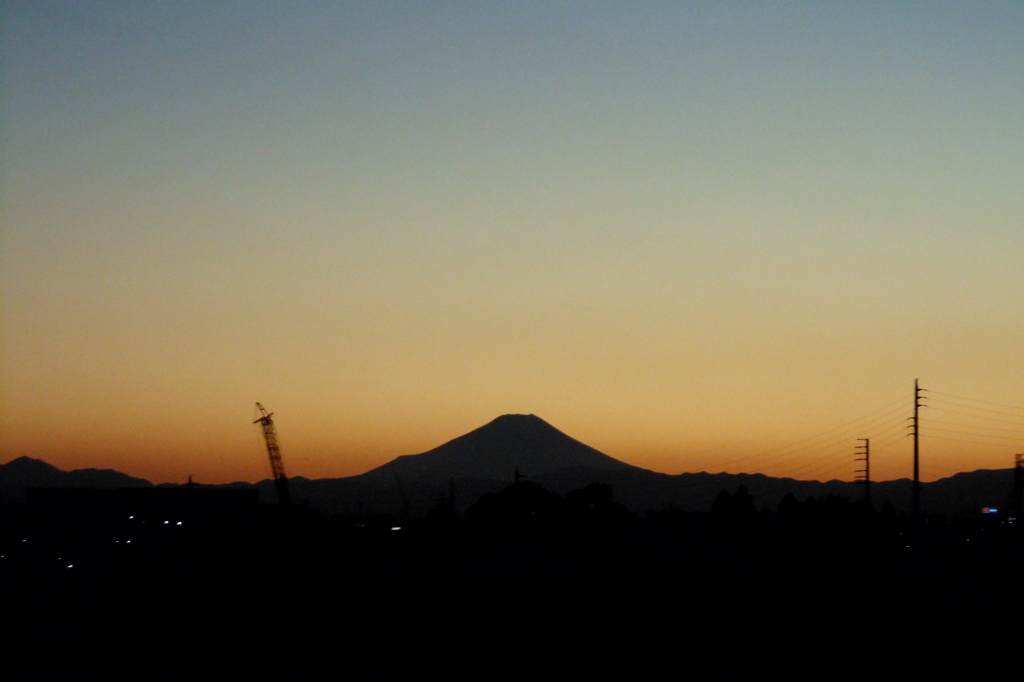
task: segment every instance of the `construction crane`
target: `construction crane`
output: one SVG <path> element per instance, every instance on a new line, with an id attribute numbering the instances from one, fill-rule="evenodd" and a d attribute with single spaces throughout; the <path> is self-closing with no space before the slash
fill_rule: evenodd
<path id="1" fill-rule="evenodd" d="M 271 465 L 274 482 L 280 505 L 287 506 L 291 504 L 288 482 L 277 441 L 276 432 L 271 414 L 258 401 L 256 405 L 261 416 L 252 423 L 261 425 Z"/>

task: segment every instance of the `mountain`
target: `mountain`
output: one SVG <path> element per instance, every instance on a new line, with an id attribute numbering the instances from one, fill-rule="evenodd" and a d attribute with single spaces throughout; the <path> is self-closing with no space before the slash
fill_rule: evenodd
<path id="1" fill-rule="evenodd" d="M 646 470 L 614 459 L 574 439 L 534 415 L 504 415 L 485 425 L 422 454 L 403 456 L 363 474 L 345 478 L 311 480 L 301 477 L 290 478 L 292 497 L 334 515 L 397 514 L 406 508 L 414 517 L 442 504 L 449 504 L 453 478 L 456 510 L 465 510 L 485 493 L 499 490 L 512 483 L 517 468 L 522 476 L 562 494 L 596 481 L 612 485 L 615 498 L 635 512 L 673 507 L 683 510 L 706 511 L 719 492 L 745 486 L 759 507 L 775 508 L 787 493 L 803 499 L 831 494 L 858 500 L 864 493 L 861 485 L 835 480 L 826 482 L 776 478 L 761 474 L 693 473 L 670 475 Z M 921 486 L 921 504 L 924 511 L 962 517 L 976 513 L 981 506 L 1004 506 L 1013 485 L 1013 469 L 962 473 Z M 42 461 L 23 457 L 0 466 L 0 503 L 21 501 L 28 487 L 145 487 L 151 483 L 111 470 L 88 469 L 65 472 Z M 899 511 L 911 510 L 911 482 L 907 479 L 872 483 L 872 495 L 877 507 L 889 499 Z M 272 481 L 266 479 L 256 484 L 234 483 L 216 487 L 257 487 L 264 503 L 277 500 Z"/>
<path id="2" fill-rule="evenodd" d="M 41 460 L 25 457 L 20 457 L 0 466 L 0 503 L 22 502 L 27 488 L 100 488 L 151 487 L 152 483 L 144 479 L 133 477 L 115 470 L 89 468 L 70 471 L 64 471 Z"/>
<path id="3" fill-rule="evenodd" d="M 456 509 L 465 510 L 485 493 L 499 490 L 512 482 L 517 466 L 520 474 L 562 494 L 596 481 L 612 485 L 615 498 L 636 513 L 672 507 L 696 511 L 708 510 L 719 492 L 745 486 L 759 507 L 774 508 L 790 492 L 800 499 L 835 495 L 857 500 L 863 496 L 862 485 L 836 480 L 823 482 L 770 477 L 762 474 L 692 473 L 670 475 L 647 470 L 618 461 L 572 438 L 534 415 L 504 415 L 477 429 L 422 454 L 403 456 L 364 474 L 342 479 L 292 480 L 293 496 L 330 512 L 343 514 L 398 513 L 404 506 L 413 516 L 444 503 L 454 478 Z M 1005 504 L 1013 483 L 1013 469 L 965 473 L 921 486 L 922 510 L 955 516 L 971 515 L 980 506 Z M 912 485 L 909 479 L 872 483 L 873 500 L 878 507 L 888 499 L 899 511 L 911 510 Z M 265 481 L 264 499 L 274 499 L 269 484 Z"/>
<path id="4" fill-rule="evenodd" d="M 355 478 L 369 485 L 395 485 L 395 476 L 419 484 L 447 485 L 451 477 L 501 481 L 512 481 L 517 467 L 522 475 L 533 477 L 572 468 L 602 471 L 621 471 L 637 468 L 608 456 L 568 436 L 535 415 L 508 414 L 501 416 L 487 424 L 425 453 L 402 456 Z"/>

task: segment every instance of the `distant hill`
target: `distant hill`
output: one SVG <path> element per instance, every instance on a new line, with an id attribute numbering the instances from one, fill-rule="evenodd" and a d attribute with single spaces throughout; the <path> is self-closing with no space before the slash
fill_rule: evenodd
<path id="1" fill-rule="evenodd" d="M 115 470 L 89 468 L 70 471 L 64 471 L 41 460 L 25 457 L 20 457 L 0 466 L 0 503 L 24 502 L 25 490 L 29 488 L 102 488 L 151 487 L 152 483 L 144 479 L 133 477 Z"/>
<path id="2" fill-rule="evenodd" d="M 481 427 L 422 454 L 403 456 L 361 475 L 344 478 L 310 480 L 299 476 L 290 480 L 293 498 L 334 514 L 398 514 L 406 507 L 413 516 L 448 502 L 450 483 L 454 479 L 456 509 L 465 510 L 485 493 L 499 490 L 512 483 L 517 467 L 521 475 L 561 494 L 596 481 L 612 485 L 615 498 L 637 513 L 670 507 L 695 511 L 707 510 L 721 489 L 732 491 L 744 484 L 759 507 L 775 507 L 788 492 L 800 499 L 836 495 L 856 500 L 864 495 L 861 485 L 837 480 L 822 482 L 769 477 L 761 474 L 693 473 L 670 475 L 635 467 L 608 456 L 572 438 L 534 415 L 504 415 Z M 954 516 L 970 515 L 982 506 L 1005 506 L 1013 483 L 1013 469 L 965 472 L 920 486 L 923 510 Z M 0 466 L 0 502 L 22 501 L 27 487 L 150 487 L 150 482 L 111 470 L 88 469 L 65 472 L 42 461 L 23 457 Z M 911 485 L 910 479 L 872 483 L 873 498 L 877 506 L 889 499 L 900 511 L 910 511 Z M 264 503 L 277 500 L 271 480 L 255 483 L 230 483 L 222 487 L 258 487 Z"/>

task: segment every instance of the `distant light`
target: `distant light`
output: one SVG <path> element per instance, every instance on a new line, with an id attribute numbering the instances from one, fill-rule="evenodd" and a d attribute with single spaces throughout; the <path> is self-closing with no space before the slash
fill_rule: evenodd
<path id="1" fill-rule="evenodd" d="M 392 532 L 393 531 L 397 531 L 401 529 L 401 527 L 399 526 L 394 526 L 396 527 L 391 527 Z"/>
<path id="2" fill-rule="evenodd" d="M 130 544 L 132 542 L 129 540 L 125 542 L 128 543 L 126 544 Z"/>
<path id="3" fill-rule="evenodd" d="M 165 520 L 164 523 L 166 525 L 170 523 L 169 520 Z"/>
<path id="4" fill-rule="evenodd" d="M 982 509 L 982 513 L 985 514 L 994 514 L 998 513 L 998 509 L 994 507 L 986 507 Z"/>
<path id="5" fill-rule="evenodd" d="M 67 568 L 69 568 L 69 569 L 73 567 L 73 565 L 68 565 Z"/>
<path id="6" fill-rule="evenodd" d="M 176 525 L 179 526 L 183 525 L 181 524 L 183 523 L 179 521 Z"/>
<path id="7" fill-rule="evenodd" d="M 127 518 L 132 519 L 134 518 L 134 516 L 130 516 Z"/>

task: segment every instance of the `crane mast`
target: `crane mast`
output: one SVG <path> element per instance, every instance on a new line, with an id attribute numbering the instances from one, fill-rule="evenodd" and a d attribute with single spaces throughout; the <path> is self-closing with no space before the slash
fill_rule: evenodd
<path id="1" fill-rule="evenodd" d="M 261 425 L 269 457 L 275 486 L 280 504 L 286 506 L 291 504 L 288 482 L 278 444 L 276 432 L 271 414 L 258 401 L 255 406 L 259 409 L 260 417 L 252 423 Z"/>

